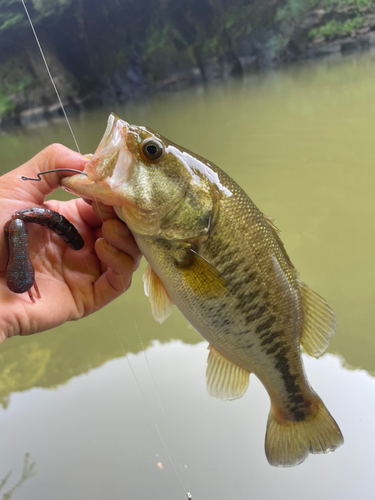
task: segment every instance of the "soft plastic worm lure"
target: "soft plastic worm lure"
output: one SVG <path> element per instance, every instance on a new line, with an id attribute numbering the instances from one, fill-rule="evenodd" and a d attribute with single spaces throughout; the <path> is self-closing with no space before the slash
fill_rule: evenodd
<path id="1" fill-rule="evenodd" d="M 8 250 L 8 261 L 6 269 L 6 280 L 8 288 L 15 293 L 23 293 L 27 291 L 32 302 L 36 301 L 31 291 L 33 285 L 37 298 L 41 297 L 35 278 L 35 272 L 29 256 L 29 246 L 28 231 L 26 225 L 29 222 L 36 223 L 44 226 L 58 234 L 71 248 L 78 250 L 82 248 L 84 244 L 83 240 L 74 226 L 63 216 L 57 212 L 48 209 L 34 208 L 28 208 L 14 213 L 9 221 L 8 220 L 4 227 L 5 238 Z M 19 176 L 22 180 L 41 181 L 41 176 L 50 173 L 61 171 L 68 171 L 85 175 L 83 172 L 73 169 L 54 169 L 38 173 L 36 178 L 32 178 L 24 176 Z"/>
<path id="2" fill-rule="evenodd" d="M 28 232 L 26 224 L 31 222 L 42 225 L 59 235 L 74 251 L 83 248 L 84 242 L 74 225 L 63 216 L 57 212 L 52 210 L 41 208 L 28 208 L 14 213 L 9 221 L 8 220 L 4 227 L 5 238 L 8 250 L 9 257 L 6 269 L 6 280 L 8 288 L 15 293 L 23 293 L 27 291 L 32 302 L 36 302 L 30 289 L 34 286 L 36 297 L 41 298 L 35 279 L 35 272 L 29 256 Z"/>

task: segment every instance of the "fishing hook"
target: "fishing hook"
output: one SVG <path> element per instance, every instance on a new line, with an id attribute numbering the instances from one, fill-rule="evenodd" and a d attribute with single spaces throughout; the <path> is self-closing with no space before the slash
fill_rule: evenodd
<path id="1" fill-rule="evenodd" d="M 40 176 L 50 173 L 52 173 L 62 171 L 66 171 L 78 173 L 86 176 L 88 175 L 87 173 L 74 169 L 51 169 L 53 170 L 48 170 L 37 174 L 37 178 L 32 178 L 24 176 L 17 176 L 20 178 L 25 181 L 29 180 L 32 181 L 40 181 L 42 180 Z"/>

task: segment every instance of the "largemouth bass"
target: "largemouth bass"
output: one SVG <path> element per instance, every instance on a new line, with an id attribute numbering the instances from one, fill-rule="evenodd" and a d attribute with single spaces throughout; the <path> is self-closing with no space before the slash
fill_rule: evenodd
<path id="1" fill-rule="evenodd" d="M 336 327 L 336 320 L 333 312 L 324 300 L 302 283 L 286 252 L 272 219 L 264 215 L 237 184 L 214 164 L 174 144 L 150 129 L 129 124 L 111 114 L 105 134 L 96 152 L 85 168 L 85 174 L 64 178 L 61 183 L 64 188 L 85 198 L 113 206 L 119 218 L 128 225 L 149 265 L 144 274 L 145 291 L 149 298 L 154 318 L 161 323 L 168 317 L 174 304 L 209 345 L 206 377 L 208 393 L 215 398 L 230 400 L 242 397 L 248 386 L 250 373 L 254 373 L 261 381 L 268 392 L 271 402 L 265 441 L 266 456 L 271 465 L 284 467 L 298 465 L 311 453 L 326 453 L 334 450 L 344 442 L 339 428 L 321 400 L 311 387 L 304 372 L 300 345 L 315 358 L 324 352 Z"/>

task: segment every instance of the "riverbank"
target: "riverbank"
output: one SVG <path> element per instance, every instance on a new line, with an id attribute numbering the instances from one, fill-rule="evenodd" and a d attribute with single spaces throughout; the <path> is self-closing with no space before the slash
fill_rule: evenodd
<path id="1" fill-rule="evenodd" d="M 249 4 L 244 0 L 234 0 L 226 7 L 225 2 L 202 0 L 199 4 L 186 0 L 186 10 L 169 1 L 162 2 L 147 13 L 131 10 L 134 20 L 124 16 L 124 5 L 118 7 L 117 16 L 103 17 L 102 6 L 89 13 L 90 22 L 75 10 L 77 5 L 67 0 L 65 12 L 42 17 L 37 26 L 46 58 L 67 114 L 103 105 L 133 101 L 148 95 L 160 92 L 171 92 L 199 84 L 206 84 L 265 70 L 305 59 L 369 49 L 375 46 L 375 6 L 369 0 L 292 0 L 283 2 L 272 0 L 255 0 Z M 21 25 L 25 37 L 22 44 L 10 44 L 11 37 L 2 39 L 4 24 L 0 29 L 0 40 L 10 49 L 0 54 L 0 133 L 16 127 L 28 127 L 40 122 L 57 119 L 63 115 L 34 39 L 30 37 L 30 26 Z M 57 25 L 53 25 L 54 15 L 57 20 L 65 19 L 65 32 Z M 115 7 L 110 1 L 109 11 L 113 15 Z"/>

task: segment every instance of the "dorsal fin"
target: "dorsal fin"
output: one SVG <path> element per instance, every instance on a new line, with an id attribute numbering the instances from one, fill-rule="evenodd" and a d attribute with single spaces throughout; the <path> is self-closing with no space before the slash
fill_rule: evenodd
<path id="1" fill-rule="evenodd" d="M 280 237 L 281 231 L 276 227 L 275 223 L 275 219 L 264 214 L 262 214 L 265 221 L 271 230 L 272 233 L 276 240 L 279 245 L 280 249 L 282 252 L 290 267 L 296 274 L 297 275 L 298 273 L 296 269 L 290 259 L 288 254 L 287 253 L 283 243 Z"/>
<path id="2" fill-rule="evenodd" d="M 304 316 L 303 325 L 303 329 L 300 341 L 302 346 L 307 353 L 313 357 L 317 358 L 323 354 L 335 332 L 337 324 L 335 315 L 324 299 L 314 292 L 305 284 L 300 282 L 302 294 Z"/>

